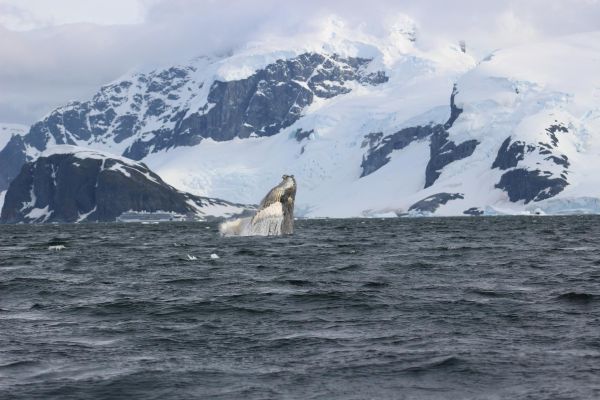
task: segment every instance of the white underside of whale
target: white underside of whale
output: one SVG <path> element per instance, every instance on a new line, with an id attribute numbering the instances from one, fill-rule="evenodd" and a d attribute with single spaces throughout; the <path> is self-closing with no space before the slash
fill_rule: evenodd
<path id="1" fill-rule="evenodd" d="M 258 211 L 254 217 L 241 218 L 225 222 L 220 225 L 220 233 L 224 236 L 277 236 L 282 234 L 282 226 L 284 219 L 282 203 L 276 202 Z"/>

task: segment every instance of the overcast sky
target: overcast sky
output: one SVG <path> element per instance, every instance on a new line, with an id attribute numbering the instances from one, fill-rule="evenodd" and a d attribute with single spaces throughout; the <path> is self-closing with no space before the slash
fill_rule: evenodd
<path id="1" fill-rule="evenodd" d="M 185 61 L 197 55 L 228 51 L 267 34 L 288 35 L 315 28 L 311 21 L 332 13 L 352 23 L 360 23 L 376 35 L 383 18 L 391 13 L 404 13 L 416 19 L 421 34 L 446 37 L 453 40 L 464 39 L 475 49 L 481 53 L 527 41 L 586 31 L 600 30 L 600 0 L 370 0 L 305 0 L 292 3 L 284 0 L 0 0 L 0 122 L 33 123 L 53 108 L 70 100 L 87 98 L 101 85 L 137 68 L 166 65 Z"/>

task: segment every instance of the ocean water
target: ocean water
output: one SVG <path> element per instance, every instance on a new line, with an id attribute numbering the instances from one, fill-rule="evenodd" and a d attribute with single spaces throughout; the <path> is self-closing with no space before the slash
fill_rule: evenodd
<path id="1" fill-rule="evenodd" d="M 219 238 L 216 224 L 201 223 L 52 225 L 48 226 L 0 226 L 0 399 L 525 399 L 600 399 L 600 217 L 575 217 L 528 217 L 297 221 L 294 236 L 275 238 Z"/>

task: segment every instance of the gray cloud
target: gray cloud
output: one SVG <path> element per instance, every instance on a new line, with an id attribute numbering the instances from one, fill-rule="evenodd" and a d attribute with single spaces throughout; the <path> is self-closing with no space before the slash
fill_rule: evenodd
<path id="1" fill-rule="evenodd" d="M 417 20 L 424 41 L 440 37 L 452 40 L 465 39 L 473 49 L 482 55 L 494 49 L 527 41 L 586 31 L 600 30 L 600 4 L 598 0 L 537 0 L 519 1 L 431 0 L 329 1 L 305 0 L 296 4 L 274 0 L 197 0 L 142 0 L 146 11 L 144 23 L 133 25 L 103 25 L 79 24 L 52 26 L 36 30 L 17 32 L 0 27 L 0 121 L 31 123 L 53 108 L 69 100 L 87 98 L 100 86 L 132 70 L 181 62 L 198 55 L 227 52 L 248 42 L 269 35 L 284 36 L 315 29 L 314 22 L 321 16 L 333 13 L 347 20 L 349 25 L 358 24 L 375 35 L 381 33 L 382 19 L 392 13 L 404 12 Z M 25 11 L 5 7 L 0 10 L 6 16 L 16 18 Z M 113 7 L 119 13 L 118 1 L 105 0 L 106 7 Z"/>

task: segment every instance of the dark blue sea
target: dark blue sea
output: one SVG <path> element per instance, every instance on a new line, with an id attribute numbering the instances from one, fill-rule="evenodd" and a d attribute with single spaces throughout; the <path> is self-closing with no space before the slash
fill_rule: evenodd
<path id="1" fill-rule="evenodd" d="M 358 220 L 300 220 L 293 236 L 274 238 L 220 238 L 215 224 L 197 223 L 0 226 L 0 399 L 528 399 L 600 399 L 600 217 L 574 217 L 526 217 Z"/>

